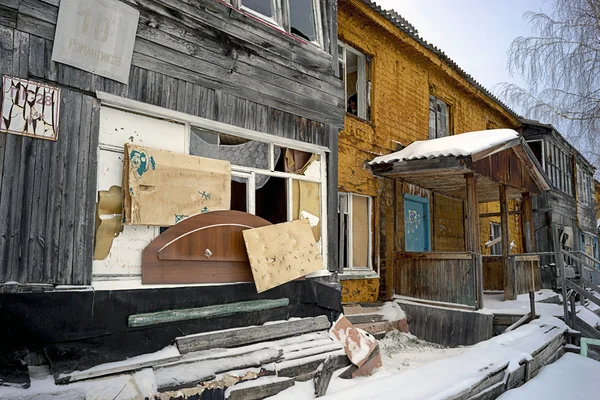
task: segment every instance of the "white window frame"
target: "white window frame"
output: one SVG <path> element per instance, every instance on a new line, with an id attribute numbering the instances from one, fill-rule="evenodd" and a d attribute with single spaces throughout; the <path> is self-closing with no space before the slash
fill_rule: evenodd
<path id="1" fill-rule="evenodd" d="M 347 240 L 344 251 L 349 264 L 352 264 L 353 258 L 353 251 L 352 247 L 353 239 L 353 222 L 351 217 L 352 215 L 353 197 L 355 196 L 367 198 L 368 228 L 369 233 L 368 238 L 368 254 L 367 267 L 358 267 L 352 266 L 343 268 L 343 274 L 366 275 L 375 275 L 379 276 L 379 265 L 377 265 L 377 271 L 374 270 L 373 265 L 373 220 L 372 209 L 373 197 L 356 193 L 346 192 L 338 192 L 338 197 L 345 197 L 348 206 L 344 213 L 349 215 L 347 227 Z M 341 208 L 338 209 L 338 215 L 341 211 Z"/>
<path id="2" fill-rule="evenodd" d="M 429 109 L 428 118 L 428 133 L 429 139 L 433 139 L 450 136 L 452 135 L 451 116 L 451 108 L 450 104 L 443 100 L 431 94 L 430 94 L 429 98 L 429 102 L 428 111 Z M 439 132 L 438 121 L 438 117 L 437 102 L 440 102 L 444 104 L 446 108 L 447 136 L 438 136 Z M 434 102 L 434 107 L 433 111 L 435 114 L 435 127 L 434 131 L 435 131 L 434 137 L 430 136 L 431 128 L 429 125 L 430 121 L 429 114 L 432 111 L 431 106 L 432 99 Z"/>
<path id="3" fill-rule="evenodd" d="M 262 14 L 248 7 L 244 6 L 244 0 L 224 0 L 235 8 L 254 17 L 258 18 L 283 31 L 292 35 L 291 30 L 290 6 L 289 5 L 293 0 L 270 0 L 272 16 L 270 17 Z M 312 6 L 312 11 L 314 18 L 315 32 L 316 40 L 308 42 L 320 48 L 324 47 L 323 46 L 322 14 L 319 0 L 311 0 Z M 305 42 L 304 38 L 294 35 L 294 37 Z"/>
<path id="4" fill-rule="evenodd" d="M 498 226 L 499 230 L 499 237 L 501 237 L 502 236 L 501 231 L 501 224 L 496 222 L 490 222 L 490 241 L 492 241 L 497 238 L 494 234 L 494 227 Z M 492 245 L 490 248 L 490 255 L 499 256 L 503 255 L 501 253 L 501 249 L 499 254 L 494 254 L 494 247 L 495 247 L 499 244 L 501 245 L 501 243 L 499 243 Z"/>
<path id="5" fill-rule="evenodd" d="M 344 105 L 345 109 L 347 108 L 348 94 L 346 78 L 347 74 L 347 64 L 346 59 L 348 52 L 358 57 L 357 68 L 358 68 L 357 89 L 358 107 L 356 116 L 364 120 L 368 120 L 367 111 L 371 104 L 371 88 L 368 87 L 367 72 L 367 56 L 363 53 L 349 45 L 341 41 L 338 41 L 338 60 L 343 66 L 340 72 L 344 82 L 344 96 L 346 104 Z"/>
<path id="6" fill-rule="evenodd" d="M 320 183 L 320 200 L 321 252 L 325 268 L 328 268 L 328 250 L 327 201 L 328 197 L 327 190 L 327 176 L 326 159 L 329 149 L 326 147 L 298 141 L 231 125 L 141 102 L 103 92 L 96 92 L 96 97 L 100 100 L 101 105 L 154 118 L 164 119 L 173 122 L 185 124 L 186 128 L 186 144 L 189 153 L 190 136 L 192 127 L 212 132 L 225 134 L 269 144 L 269 170 L 231 165 L 232 175 L 248 179 L 248 213 L 255 214 L 255 175 L 258 174 L 287 179 L 288 193 L 291 193 L 291 183 L 293 179 Z M 275 146 L 303 151 L 318 154 L 320 161 L 320 177 L 308 176 L 285 172 L 275 171 L 274 148 Z M 287 195 L 288 207 L 288 220 L 291 220 L 292 196 Z"/>

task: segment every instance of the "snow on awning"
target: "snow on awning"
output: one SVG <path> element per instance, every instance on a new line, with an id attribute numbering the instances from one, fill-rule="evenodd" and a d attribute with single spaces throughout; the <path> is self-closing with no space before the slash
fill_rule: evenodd
<path id="1" fill-rule="evenodd" d="M 401 161 L 453 156 L 455 157 L 464 156 L 468 156 L 497 147 L 519 138 L 519 134 L 515 131 L 511 129 L 497 129 L 493 130 L 487 130 L 470 132 L 436 139 L 418 141 L 414 142 L 402 150 L 386 155 L 377 157 L 368 164 L 372 165 L 377 164 L 392 163 L 397 161 Z"/>

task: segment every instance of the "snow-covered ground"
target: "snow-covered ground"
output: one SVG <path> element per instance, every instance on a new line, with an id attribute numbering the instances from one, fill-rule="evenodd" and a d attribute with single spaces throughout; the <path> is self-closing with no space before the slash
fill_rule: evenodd
<path id="1" fill-rule="evenodd" d="M 504 301 L 504 294 L 500 292 L 493 294 L 484 294 L 484 310 L 497 314 L 518 315 L 523 315 L 530 312 L 529 294 L 522 294 L 517 296 L 517 300 L 511 301 Z M 536 309 L 536 314 L 552 315 L 558 317 L 563 316 L 563 307 L 561 304 L 541 303 L 541 302 L 557 296 L 555 292 L 549 289 L 543 289 L 535 293 Z"/>
<path id="2" fill-rule="evenodd" d="M 499 399 L 504 400 L 513 400 L 532 399 L 555 400 L 578 399 L 584 400 L 600 398 L 600 362 L 571 353 L 567 353 L 559 360 L 543 369 L 538 376 L 521 387 L 504 393 Z"/>
<path id="3" fill-rule="evenodd" d="M 356 399 L 381 399 L 400 398 L 404 400 L 441 399 L 452 397 L 466 390 L 485 379 L 491 373 L 507 368 L 507 372 L 517 370 L 520 361 L 531 359 L 531 354 L 558 335 L 562 335 L 568 328 L 561 320 L 547 316 L 542 317 L 509 333 L 498 336 L 470 347 L 454 349 L 432 348 L 438 346 L 423 343 L 410 337 L 390 337 L 383 340 L 384 367 L 371 377 L 343 380 L 338 378 L 339 370 L 333 377 L 325 399 L 351 400 Z M 301 400 L 314 398 L 312 381 L 300 383 L 271 398 L 281 400 Z M 408 354 L 427 354 L 430 358 L 418 356 L 412 363 L 412 370 L 410 359 L 404 366 L 401 360 L 399 365 L 409 370 L 398 370 L 398 361 L 404 358 L 404 351 Z M 385 354 L 391 349 L 397 349 L 401 351 Z M 436 357 L 428 352 L 438 352 Z"/>

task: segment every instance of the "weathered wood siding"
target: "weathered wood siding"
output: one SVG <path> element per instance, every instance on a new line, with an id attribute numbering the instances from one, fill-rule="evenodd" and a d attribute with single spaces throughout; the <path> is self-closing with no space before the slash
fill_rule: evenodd
<path id="1" fill-rule="evenodd" d="M 65 284 L 90 284 L 91 276 L 97 159 L 98 107 L 93 98 L 96 91 L 103 91 L 151 104 L 234 125 L 301 141 L 330 147 L 332 151 L 328 158 L 329 210 L 337 210 L 337 132 L 343 125 L 343 86 L 337 75 L 337 6 L 334 0 L 322 0 L 324 51 L 285 35 L 214 0 L 123 0 L 141 12 L 128 86 L 66 65 L 51 62 L 51 57 L 59 0 L 10 0 L 0 5 L 0 73 L 54 84 L 62 88 L 61 117 L 58 142 L 54 143 L 0 133 L 0 282 L 10 281 Z M 336 246 L 330 246 L 330 265 L 337 265 Z M 336 232 L 336 214 L 328 215 L 330 232 Z"/>
<path id="2" fill-rule="evenodd" d="M 394 286 L 396 294 L 422 299 L 475 306 L 475 273 L 474 260 L 471 253 L 396 253 L 394 274 L 395 278 Z"/>
<path id="3" fill-rule="evenodd" d="M 504 291 L 504 266 L 501 256 L 482 256 L 483 270 L 483 286 L 484 290 Z"/>
<path id="4" fill-rule="evenodd" d="M 451 346 L 472 345 L 482 341 L 490 339 L 493 335 L 493 315 L 469 311 L 423 305 L 401 300 L 396 300 L 408 316 L 410 332 L 420 338 L 429 342 L 436 343 L 447 346 Z"/>
<path id="5" fill-rule="evenodd" d="M 527 293 L 532 289 L 532 278 L 534 283 L 533 286 L 534 290 L 541 290 L 541 285 L 540 264 L 537 256 L 517 255 L 510 255 L 510 264 L 515 270 L 514 274 L 516 283 L 515 290 L 517 295 Z M 504 290 L 504 277 L 505 273 L 502 261 L 502 257 L 494 256 L 483 256 L 483 278 L 484 290 Z"/>

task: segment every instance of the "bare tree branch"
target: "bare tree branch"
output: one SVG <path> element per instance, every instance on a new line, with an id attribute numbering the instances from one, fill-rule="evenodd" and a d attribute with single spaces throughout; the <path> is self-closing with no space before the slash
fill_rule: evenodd
<path id="1" fill-rule="evenodd" d="M 600 169 L 600 0 L 552 0 L 552 13 L 528 12 L 523 16 L 533 29 L 533 36 L 515 38 L 508 51 L 508 70 L 513 75 L 521 75 L 525 82 L 525 88 L 509 83 L 499 84 L 499 94 L 509 103 L 522 108 L 528 117 L 542 120 L 566 128 L 564 133 L 596 167 Z"/>

